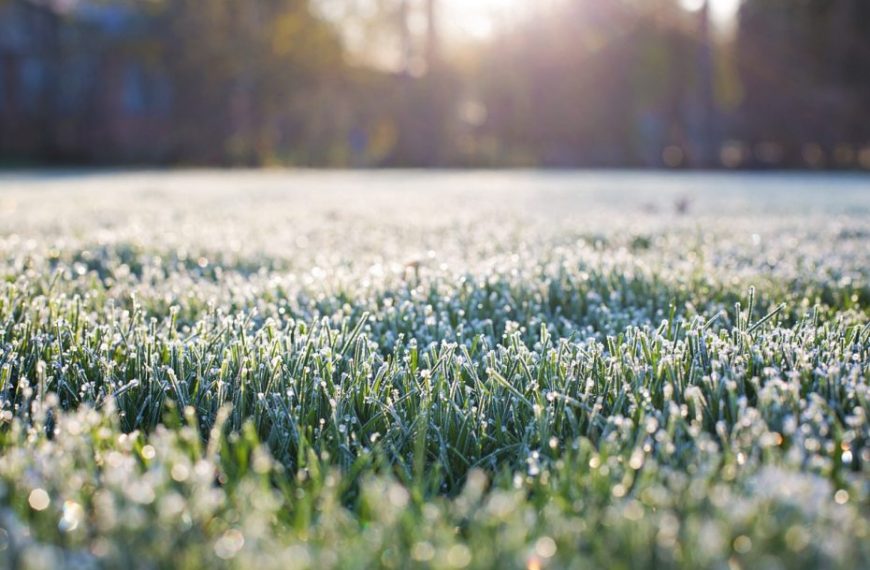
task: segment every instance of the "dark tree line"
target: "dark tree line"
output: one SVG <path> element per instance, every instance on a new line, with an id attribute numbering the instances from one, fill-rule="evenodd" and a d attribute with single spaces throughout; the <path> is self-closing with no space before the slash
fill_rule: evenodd
<path id="1" fill-rule="evenodd" d="M 238 165 L 287 164 L 329 166 L 601 166 L 870 168 L 870 4 L 863 0 L 744 0 L 732 30 L 726 33 L 711 24 L 706 5 L 694 13 L 682 9 L 676 0 L 562 0 L 499 32 L 489 41 L 452 46 L 441 31 L 438 0 L 384 0 L 338 3 L 342 12 L 328 11 L 327 0 L 94 0 L 69 3 L 49 0 L 0 0 L 0 91 L 0 159 L 111 163 L 156 163 Z M 428 22 L 423 29 L 409 25 L 414 16 Z"/>

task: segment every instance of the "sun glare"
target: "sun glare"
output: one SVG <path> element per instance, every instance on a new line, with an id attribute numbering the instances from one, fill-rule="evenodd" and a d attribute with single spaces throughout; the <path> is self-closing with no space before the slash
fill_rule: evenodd
<path id="1" fill-rule="evenodd" d="M 444 0 L 444 20 L 449 32 L 477 39 L 486 39 L 492 36 L 499 24 L 511 21 L 528 10 L 534 3 L 527 0 Z"/>
<path id="2" fill-rule="evenodd" d="M 548 0 L 443 0 L 443 15 L 448 34 L 485 40 L 491 37 L 500 25 L 514 21 L 534 10 L 540 10 Z M 730 24 L 735 18 L 740 5 L 740 0 L 707 0 L 709 4 L 711 19 L 720 26 Z M 680 6 L 689 11 L 698 11 L 704 6 L 704 0 L 678 0 Z"/>
<path id="3" fill-rule="evenodd" d="M 708 0 L 711 17 L 713 20 L 721 24 L 730 22 L 735 18 L 740 7 L 741 0 Z M 689 11 L 697 11 L 704 7 L 704 0 L 678 0 L 681 7 Z"/>

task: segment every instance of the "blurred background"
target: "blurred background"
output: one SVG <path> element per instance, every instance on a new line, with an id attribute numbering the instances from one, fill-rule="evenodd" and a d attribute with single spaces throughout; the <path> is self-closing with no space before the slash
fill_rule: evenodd
<path id="1" fill-rule="evenodd" d="M 374 167 L 602 167 L 762 169 L 870 169 L 870 0 L 0 0 L 0 166 L 52 164 Z"/>

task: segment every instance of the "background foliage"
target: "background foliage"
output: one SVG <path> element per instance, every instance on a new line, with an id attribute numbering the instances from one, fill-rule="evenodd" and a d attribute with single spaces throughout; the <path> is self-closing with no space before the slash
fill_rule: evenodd
<path id="1" fill-rule="evenodd" d="M 480 41 L 459 41 L 443 32 L 439 0 L 257 0 L 52 1 L 4 0 L 0 5 L 7 32 L 0 44 L 0 155 L 6 160 L 263 165 L 282 164 L 333 166 L 601 166 L 870 168 L 870 13 L 862 0 L 744 0 L 736 20 L 725 27 L 710 22 L 704 2 L 698 11 L 685 10 L 677 0 L 563 0 L 546 3 Z"/>

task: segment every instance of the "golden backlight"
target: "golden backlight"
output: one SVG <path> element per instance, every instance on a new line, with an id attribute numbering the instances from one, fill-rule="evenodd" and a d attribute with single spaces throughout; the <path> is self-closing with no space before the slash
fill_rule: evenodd
<path id="1" fill-rule="evenodd" d="M 443 20 L 449 35 L 462 36 L 483 40 L 490 38 L 500 26 L 545 9 L 549 6 L 566 0 L 442 0 Z M 711 19 L 719 25 L 726 25 L 735 18 L 741 0 L 706 0 L 709 6 Z M 697 11 L 703 7 L 705 0 L 673 0 L 688 11 Z M 615 0 L 597 0 L 601 1 L 617 1 Z"/>
<path id="2" fill-rule="evenodd" d="M 478 39 L 487 39 L 491 37 L 500 24 L 504 24 L 515 20 L 521 16 L 541 8 L 553 0 L 443 0 L 443 17 L 448 33 Z"/>

